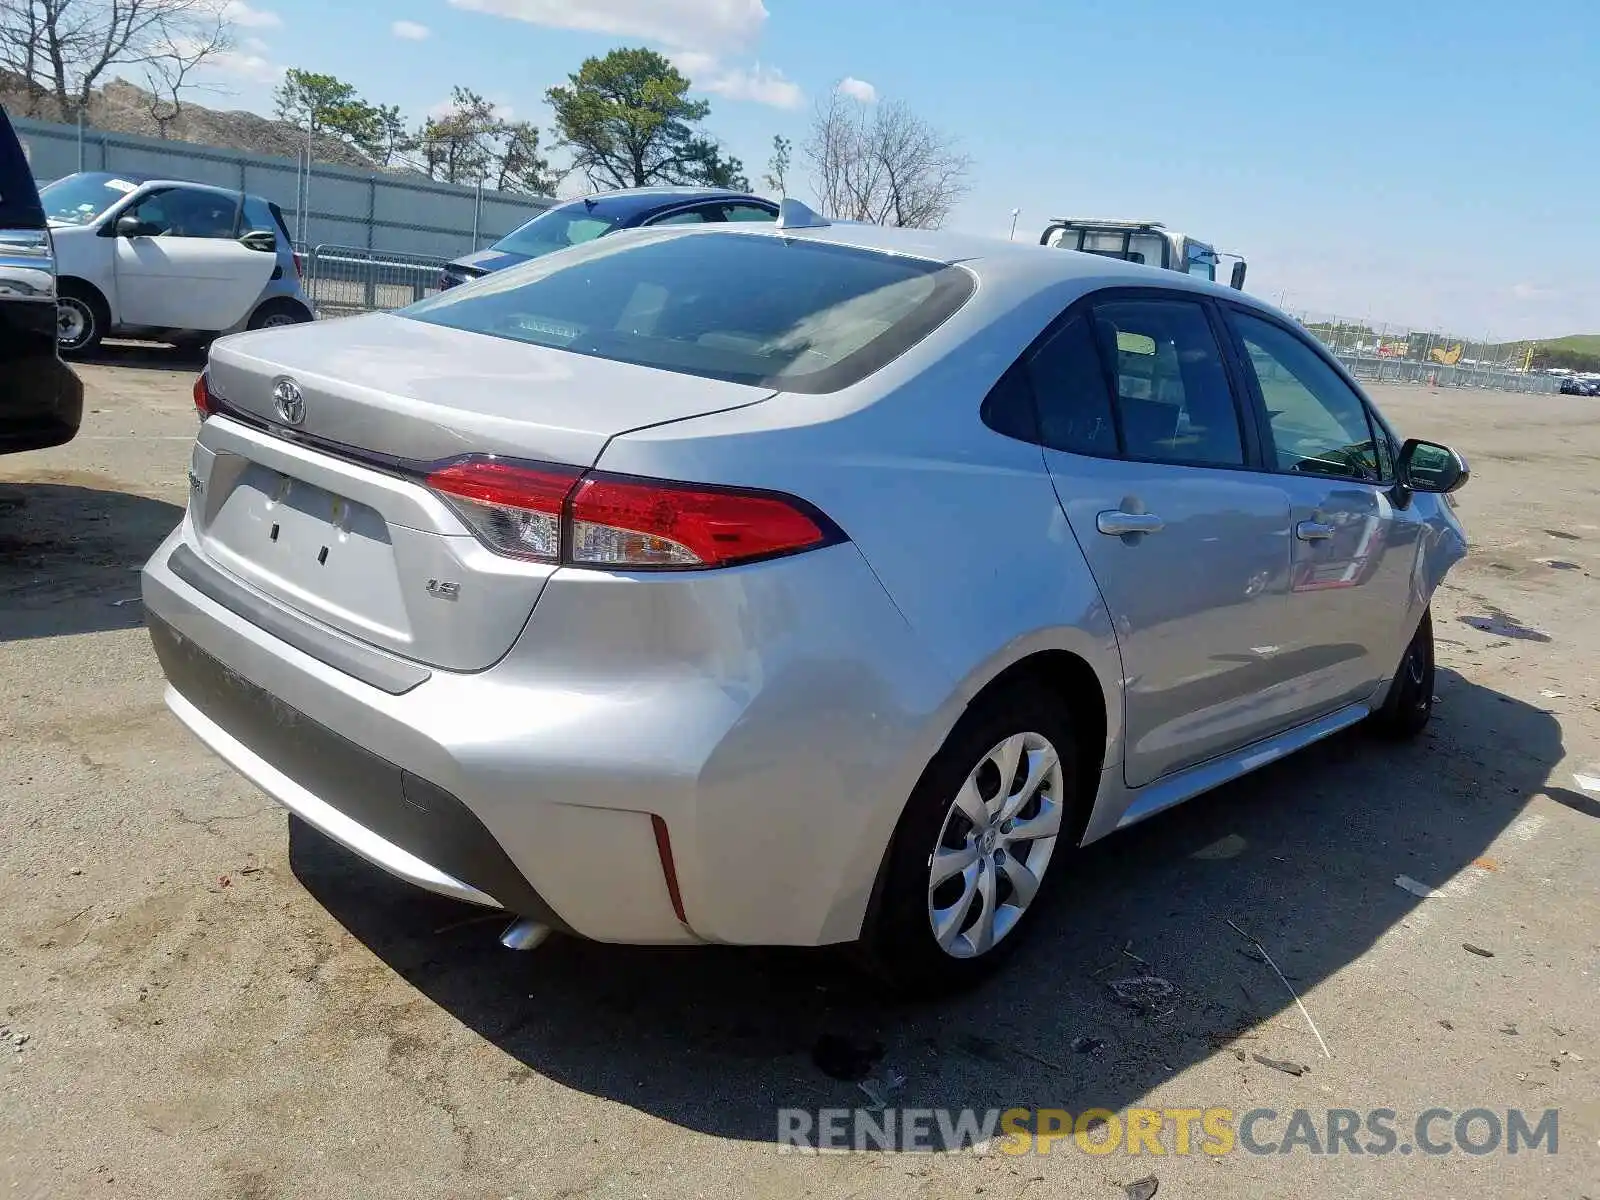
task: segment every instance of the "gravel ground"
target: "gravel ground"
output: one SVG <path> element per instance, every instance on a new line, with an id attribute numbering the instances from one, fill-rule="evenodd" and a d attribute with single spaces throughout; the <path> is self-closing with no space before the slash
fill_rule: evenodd
<path id="1" fill-rule="evenodd" d="M 1078 855 L 1076 884 L 1011 971 L 976 993 L 934 1005 L 889 1006 L 865 992 L 828 954 L 641 950 L 556 941 L 528 956 L 500 950 L 493 920 L 394 882 L 297 824 L 201 749 L 163 709 L 161 679 L 141 626 L 135 569 L 180 515 L 192 419 L 189 364 L 154 350 L 115 348 L 84 370 L 90 405 L 83 436 L 64 449 L 0 459 L 0 688 L 5 698 L 0 807 L 0 1187 L 9 1197 L 301 1197 L 1106 1196 L 1153 1175 L 1164 1197 L 1599 1197 L 1600 797 L 1573 777 L 1599 775 L 1600 401 L 1379 388 L 1402 430 L 1455 443 L 1476 468 L 1460 506 L 1475 546 L 1437 600 L 1440 709 L 1421 743 L 1396 748 L 1353 732 Z M 813 1048 L 826 1036 L 883 1051 L 873 1076 L 903 1075 L 897 1106 L 1277 1109 L 1256 1139 L 1277 1141 L 1292 1110 L 1394 1108 L 1402 1143 L 1423 1109 L 1561 1110 L 1557 1154 L 1197 1155 L 1087 1154 L 1068 1141 L 1047 1156 L 940 1154 L 779 1155 L 775 1109 L 864 1105 L 858 1086 L 817 1069 Z M 1113 983 L 1146 974 L 1171 984 L 1155 1006 L 1120 1004 Z M 1308 1018 L 1230 921 L 1259 941 L 1302 998 Z M 1426 898 L 1395 885 L 1401 875 L 1442 893 Z M 1310 1067 L 1294 1076 L 1255 1057 Z"/>

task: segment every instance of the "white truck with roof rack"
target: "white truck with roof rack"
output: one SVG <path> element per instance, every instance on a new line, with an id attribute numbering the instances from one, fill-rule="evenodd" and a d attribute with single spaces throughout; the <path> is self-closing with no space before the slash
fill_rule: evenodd
<path id="1" fill-rule="evenodd" d="M 1146 221 L 1073 218 L 1054 218 L 1040 237 L 1040 245 L 1111 257 L 1197 276 L 1216 282 L 1221 258 L 1235 259 L 1228 285 L 1242 291 L 1246 273 L 1246 261 L 1238 254 L 1217 251 L 1213 246 L 1181 233 L 1169 230 L 1160 222 Z"/>

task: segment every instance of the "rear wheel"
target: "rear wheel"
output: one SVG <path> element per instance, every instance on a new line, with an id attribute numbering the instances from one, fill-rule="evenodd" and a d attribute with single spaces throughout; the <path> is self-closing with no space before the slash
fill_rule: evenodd
<path id="1" fill-rule="evenodd" d="M 1060 836 L 1071 833 L 1076 805 L 1076 741 L 1063 707 L 1041 690 L 1024 686 L 969 711 L 925 772 L 903 814 L 888 856 L 877 915 L 861 947 L 870 970 L 900 992 L 938 992 L 969 985 L 989 974 L 1012 953 L 1063 870 Z"/>
<path id="2" fill-rule="evenodd" d="M 313 317 L 301 306 L 289 300 L 275 300 L 262 305 L 251 317 L 247 327 L 251 330 L 285 327 L 297 324 L 310 322 Z"/>
<path id="3" fill-rule="evenodd" d="M 1397 738 L 1410 738 L 1420 733 L 1429 722 L 1433 709 L 1435 678 L 1434 643 L 1430 611 L 1425 610 L 1418 627 L 1403 656 L 1384 702 L 1370 717 L 1371 727 L 1381 735 Z"/>
<path id="4" fill-rule="evenodd" d="M 61 284 L 58 294 L 58 348 L 64 355 L 80 355 L 90 353 L 96 348 L 107 331 L 109 316 L 100 297 L 87 288 L 69 281 Z"/>

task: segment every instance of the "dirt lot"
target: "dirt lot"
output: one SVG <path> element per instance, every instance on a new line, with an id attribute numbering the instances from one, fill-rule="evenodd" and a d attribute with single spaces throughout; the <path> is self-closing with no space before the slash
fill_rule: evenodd
<path id="1" fill-rule="evenodd" d="M 1476 546 L 1437 601 L 1440 711 L 1420 745 L 1393 748 L 1352 733 L 1081 854 L 1073 893 L 1010 972 L 973 996 L 916 1008 L 880 1004 L 825 955 L 734 951 L 661 952 L 556 942 L 529 956 L 500 950 L 493 921 L 397 884 L 306 830 L 209 756 L 166 714 L 138 603 L 135 569 L 180 515 L 192 420 L 189 366 L 155 352 L 118 351 L 84 371 L 91 401 L 83 437 L 59 451 L 0 459 L 0 828 L 0 1190 L 10 1197 L 280 1197 L 1111 1196 L 1153 1174 L 1163 1197 L 1600 1197 L 1600 933 L 1600 797 L 1573 777 L 1600 776 L 1600 471 L 1600 401 L 1395 389 L 1379 397 L 1404 430 L 1459 445 L 1477 472 L 1460 505 Z M 904 1075 L 898 1106 L 1297 1109 L 1396 1109 L 1402 1142 L 1424 1109 L 1561 1110 L 1558 1152 L 1467 1154 L 1094 1156 L 1064 1142 L 1049 1157 L 959 1154 L 778 1155 L 775 1109 L 860 1106 L 866 1096 L 813 1064 L 823 1034 L 883 1048 L 874 1076 Z M 1143 1010 L 1119 1004 L 1111 983 L 1147 972 L 1171 983 L 1172 995 Z M 1226 922 L 1256 937 L 1300 993 L 1330 1057 L 1275 975 Z M 1426 899 L 1395 885 L 1401 875 L 1443 892 Z M 1255 1057 L 1310 1066 L 1296 1077 Z M 1256 1133 L 1267 1144 L 1284 1136 L 1282 1120 Z"/>

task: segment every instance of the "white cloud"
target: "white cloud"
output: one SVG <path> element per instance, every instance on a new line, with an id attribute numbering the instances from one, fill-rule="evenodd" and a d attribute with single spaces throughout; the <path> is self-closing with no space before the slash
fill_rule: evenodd
<path id="1" fill-rule="evenodd" d="M 754 45 L 769 15 L 762 0 L 447 0 L 455 8 L 522 20 L 532 24 L 625 37 L 639 37 L 673 47 L 699 49 L 738 50 Z"/>
<path id="2" fill-rule="evenodd" d="M 799 85 L 788 79 L 781 70 L 758 63 L 749 68 L 725 66 L 714 55 L 699 51 L 682 51 L 671 56 L 673 64 L 689 78 L 698 90 L 724 96 L 730 99 L 755 102 L 783 109 L 796 109 L 804 103 L 804 94 Z"/>
<path id="3" fill-rule="evenodd" d="M 1527 283 L 1517 283 L 1511 289 L 1511 294 L 1514 299 L 1521 301 L 1527 301 L 1548 299 L 1560 295 L 1555 289 L 1543 288 Z"/>
<path id="4" fill-rule="evenodd" d="M 222 10 L 223 19 L 240 27 L 257 29 L 278 28 L 282 26 L 282 20 L 277 13 L 253 8 L 243 0 L 227 0 Z"/>
<path id="5" fill-rule="evenodd" d="M 206 59 L 205 66 L 209 72 L 230 79 L 258 83 L 277 83 L 284 70 L 282 66 L 272 62 L 263 54 L 245 50 L 214 53 Z"/>
<path id="6" fill-rule="evenodd" d="M 719 70 L 697 83 L 702 90 L 737 100 L 745 100 L 783 109 L 797 109 L 804 103 L 804 94 L 799 85 L 786 78 L 781 70 L 757 63 L 751 68 L 730 68 Z"/>
<path id="7" fill-rule="evenodd" d="M 431 35 L 431 30 L 426 26 L 419 23 L 406 20 L 397 20 L 391 26 L 392 35 L 400 40 L 419 41 L 427 40 Z"/>
<path id="8" fill-rule="evenodd" d="M 865 104 L 873 104 L 877 102 L 878 96 L 877 89 L 870 83 L 852 76 L 847 76 L 836 85 L 839 93 Z"/>

